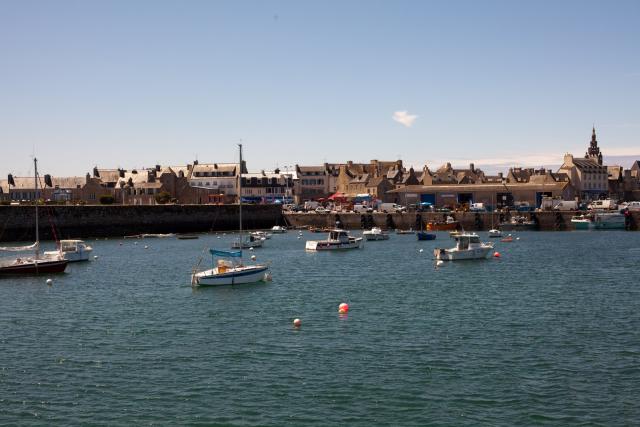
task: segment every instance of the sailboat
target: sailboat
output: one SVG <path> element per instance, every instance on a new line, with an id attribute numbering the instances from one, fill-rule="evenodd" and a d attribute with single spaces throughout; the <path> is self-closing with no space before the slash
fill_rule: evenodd
<path id="1" fill-rule="evenodd" d="M 34 158 L 35 186 L 35 233 L 36 241 L 32 245 L 8 247 L 0 247 L 0 251 L 15 252 L 20 252 L 35 251 L 33 256 L 11 258 L 0 261 L 0 275 L 29 275 L 43 273 L 60 273 L 64 272 L 68 263 L 58 252 L 41 256 L 40 251 L 39 233 L 38 212 L 38 183 L 37 160 L 38 159 Z"/>
<path id="2" fill-rule="evenodd" d="M 498 238 L 502 237 L 502 233 L 500 229 L 498 228 L 494 228 L 494 217 L 496 206 L 496 204 L 494 203 L 494 205 L 491 211 L 490 210 L 491 220 L 491 228 L 488 232 L 488 237 L 491 238 Z M 492 197 L 492 203 L 496 201 L 495 200 L 493 196 Z"/>
<path id="3" fill-rule="evenodd" d="M 252 264 L 244 265 L 242 258 L 242 247 L 238 250 L 226 250 L 208 249 L 212 257 L 212 268 L 203 271 L 197 272 L 197 264 L 191 276 L 191 282 L 192 286 L 212 286 L 254 283 L 262 281 L 268 281 L 271 277 L 268 264 Z M 240 162 L 239 177 L 239 233 L 241 242 L 243 237 L 242 228 L 242 144 L 239 144 L 239 158 Z"/>

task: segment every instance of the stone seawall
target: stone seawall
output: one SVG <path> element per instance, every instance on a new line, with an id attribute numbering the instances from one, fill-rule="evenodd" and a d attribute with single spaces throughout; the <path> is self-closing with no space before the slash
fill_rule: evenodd
<path id="1" fill-rule="evenodd" d="M 457 212 L 448 214 L 427 212 L 418 213 L 417 212 L 386 214 L 382 213 L 364 214 L 351 213 L 329 214 L 305 213 L 286 213 L 285 217 L 290 225 L 297 227 L 332 227 L 336 225 L 336 220 L 340 221 L 343 228 L 350 229 L 362 229 L 364 223 L 372 224 L 383 228 L 418 229 L 421 223 L 425 224 L 429 221 L 441 221 L 448 215 L 453 216 L 465 230 L 474 231 L 485 231 L 491 229 L 493 216 L 493 226 L 497 226 L 500 222 L 509 220 L 510 215 L 503 213 L 491 213 Z M 576 212 L 559 212 L 546 211 L 542 212 L 528 213 L 522 215 L 537 222 L 537 229 L 541 231 L 562 231 L 574 229 L 571 217 L 580 214 Z M 640 212 L 633 212 L 628 222 L 628 229 L 637 231 L 640 224 Z M 511 215 L 520 215 L 515 212 Z"/>
<path id="2" fill-rule="evenodd" d="M 51 223 L 54 224 L 58 238 L 113 237 L 144 233 L 183 233 L 238 229 L 238 205 L 164 205 L 142 206 L 88 206 L 43 206 L 39 208 L 40 237 L 44 240 L 53 238 Z M 33 241 L 35 237 L 35 210 L 33 206 L 0 206 L 0 241 Z M 273 205 L 243 205 L 243 228 L 247 229 L 270 228 L 274 225 L 284 225 L 280 206 Z"/>

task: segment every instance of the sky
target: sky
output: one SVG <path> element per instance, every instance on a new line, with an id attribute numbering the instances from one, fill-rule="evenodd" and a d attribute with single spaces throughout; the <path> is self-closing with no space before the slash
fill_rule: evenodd
<path id="1" fill-rule="evenodd" d="M 629 165 L 640 153 L 640 2 L 635 1 L 316 1 L 63 1 L 0 0 L 0 177 L 10 173 L 20 176 L 32 173 L 32 156 L 38 157 L 41 171 L 56 176 L 83 175 L 95 166 L 133 168 L 201 162 L 237 162 L 237 143 L 242 142 L 248 167 L 251 171 L 335 162 L 403 159 L 406 165 L 437 167 L 446 161 L 506 170 L 511 166 L 559 165 L 565 152 L 584 156 L 594 124 L 605 159 Z"/>

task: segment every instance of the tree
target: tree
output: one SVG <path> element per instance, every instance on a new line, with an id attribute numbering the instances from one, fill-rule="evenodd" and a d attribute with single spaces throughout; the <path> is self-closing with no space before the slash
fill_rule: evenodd
<path id="1" fill-rule="evenodd" d="M 155 199 L 158 204 L 164 204 L 169 203 L 172 199 L 171 194 L 165 191 L 162 191 L 155 196 Z"/>

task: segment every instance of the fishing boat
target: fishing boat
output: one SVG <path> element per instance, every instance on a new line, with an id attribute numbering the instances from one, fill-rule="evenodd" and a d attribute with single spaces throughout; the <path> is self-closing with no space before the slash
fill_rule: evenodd
<path id="1" fill-rule="evenodd" d="M 367 241 L 388 240 L 389 238 L 389 234 L 378 227 L 374 227 L 369 230 L 367 230 L 363 232 L 363 236 Z"/>
<path id="2" fill-rule="evenodd" d="M 453 217 L 448 215 L 444 221 L 429 221 L 426 227 L 428 231 L 446 231 L 455 230 L 459 228 L 459 222 L 454 219 Z"/>
<path id="3" fill-rule="evenodd" d="M 311 241 L 306 241 L 305 250 L 314 251 L 340 250 L 347 249 L 356 249 L 361 247 L 363 238 L 357 238 L 349 235 L 347 231 L 340 229 L 332 229 L 329 233 L 327 240 Z"/>
<path id="4" fill-rule="evenodd" d="M 481 243 L 479 236 L 474 233 L 463 233 L 455 238 L 456 242 L 456 246 L 450 249 L 438 248 L 434 250 L 434 255 L 436 260 L 451 261 L 462 260 L 483 259 L 487 257 L 493 248 L 493 243 Z"/>
<path id="5" fill-rule="evenodd" d="M 250 234 L 244 236 L 241 232 L 239 238 L 233 241 L 231 245 L 232 249 L 248 249 L 259 248 L 263 246 L 263 242 L 267 239 L 254 236 Z"/>
<path id="6" fill-rule="evenodd" d="M 271 238 L 272 236 L 272 234 L 264 231 L 254 231 L 249 234 L 257 238 L 267 240 Z"/>
<path id="7" fill-rule="evenodd" d="M 626 223 L 624 214 L 613 212 L 598 212 L 596 213 L 581 215 L 572 217 L 571 222 L 576 230 L 602 230 L 621 229 L 625 229 Z"/>
<path id="8" fill-rule="evenodd" d="M 213 286 L 243 284 L 254 283 L 262 281 L 269 281 L 271 277 L 268 264 L 261 264 L 257 263 L 245 264 L 242 258 L 242 244 L 243 240 L 242 225 L 242 169 L 240 166 L 239 187 L 239 230 L 240 238 L 238 241 L 241 247 L 238 251 L 231 251 L 212 249 L 208 250 L 212 256 L 212 268 L 198 272 L 197 269 L 202 258 L 194 268 L 191 277 L 191 282 L 192 286 Z M 242 156 L 242 145 L 239 143 L 239 164 L 243 165 Z M 216 257 L 221 258 L 216 263 Z M 257 240 L 261 243 L 263 240 Z"/>
<path id="9" fill-rule="evenodd" d="M 502 237 L 502 233 L 501 230 L 491 228 L 488 232 L 488 237 L 491 238 L 498 238 Z"/>
<path id="10" fill-rule="evenodd" d="M 505 237 L 500 239 L 500 242 L 506 243 L 513 242 L 513 238 L 511 234 L 510 234 Z"/>
<path id="11" fill-rule="evenodd" d="M 514 216 L 508 221 L 500 223 L 500 229 L 510 231 L 515 230 L 519 231 L 528 230 L 532 230 L 536 229 L 536 221 L 531 220 L 524 216 Z"/>
<path id="12" fill-rule="evenodd" d="M 0 252 L 34 252 L 33 256 L 24 257 L 8 258 L 0 260 L 0 275 L 27 275 L 47 273 L 61 273 L 65 271 L 68 261 L 63 258 L 58 251 L 49 255 L 40 254 L 39 228 L 38 205 L 38 182 L 37 159 L 34 157 L 35 193 L 35 243 L 26 246 L 0 247 Z"/>
<path id="13" fill-rule="evenodd" d="M 68 240 L 61 240 L 59 244 L 59 251 L 47 251 L 43 254 L 48 257 L 53 257 L 59 254 L 64 259 L 70 262 L 88 261 L 93 250 L 91 246 L 87 245 L 83 240 L 73 239 Z"/>
<path id="14" fill-rule="evenodd" d="M 424 231 L 419 231 L 415 234 L 417 235 L 417 240 L 423 241 L 430 240 L 435 240 L 437 236 L 435 235 L 437 234 L 429 233 L 428 233 Z"/>

